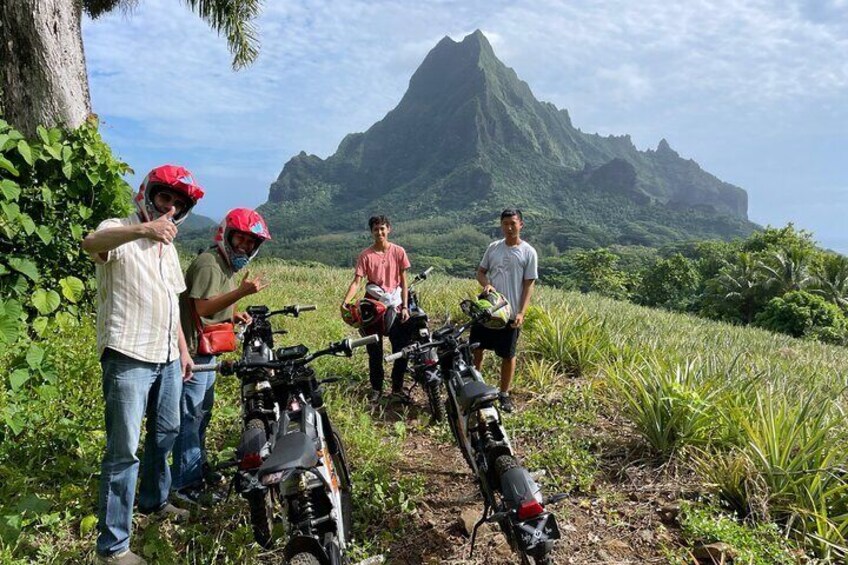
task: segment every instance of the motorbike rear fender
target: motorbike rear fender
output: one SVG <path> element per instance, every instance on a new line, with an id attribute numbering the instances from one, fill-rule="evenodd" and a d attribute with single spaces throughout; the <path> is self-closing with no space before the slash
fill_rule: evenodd
<path id="1" fill-rule="evenodd" d="M 517 509 L 521 504 L 530 500 L 535 499 L 541 503 L 542 499 L 541 489 L 536 483 L 524 467 L 520 466 L 508 470 L 501 475 L 501 492 L 507 505 L 511 509 Z"/>

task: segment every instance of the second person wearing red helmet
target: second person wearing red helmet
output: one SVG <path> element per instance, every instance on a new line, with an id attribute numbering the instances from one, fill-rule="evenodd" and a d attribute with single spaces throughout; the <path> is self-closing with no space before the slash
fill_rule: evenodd
<path id="1" fill-rule="evenodd" d="M 247 271 L 240 283 L 236 283 L 236 273 L 243 269 L 256 255 L 261 244 L 272 238 L 262 215 L 252 210 L 239 208 L 229 211 L 219 227 L 214 238 L 215 244 L 195 258 L 185 274 L 186 288 L 180 298 L 181 324 L 194 364 L 214 363 L 217 353 L 222 353 L 229 349 L 228 345 L 216 344 L 204 330 L 211 330 L 213 325 L 233 323 L 250 323 L 250 316 L 245 312 L 236 311 L 235 305 L 238 300 L 261 291 L 268 285 L 261 277 L 251 277 Z M 185 383 L 182 391 L 180 432 L 174 445 L 172 471 L 174 495 L 178 499 L 194 503 L 208 504 L 215 501 L 214 492 L 206 491 L 205 486 L 221 484 L 221 476 L 208 467 L 205 446 L 205 432 L 210 420 L 214 399 L 215 372 L 201 372 Z M 225 325 L 218 328 L 226 333 L 229 328 Z"/>

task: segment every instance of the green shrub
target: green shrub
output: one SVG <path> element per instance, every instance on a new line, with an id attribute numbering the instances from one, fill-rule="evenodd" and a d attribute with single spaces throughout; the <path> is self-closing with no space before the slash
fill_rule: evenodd
<path id="1" fill-rule="evenodd" d="M 793 291 L 769 301 L 764 311 L 757 315 L 755 319 L 755 325 L 776 332 L 784 333 L 797 337 L 807 337 L 838 344 L 844 344 L 848 335 L 848 324 L 840 309 L 820 296 L 804 291 Z"/>
<path id="2" fill-rule="evenodd" d="M 733 563 L 752 565 L 790 565 L 798 562 L 796 557 L 797 551 L 787 539 L 781 536 L 776 526 L 772 524 L 747 525 L 739 522 L 732 516 L 718 508 L 684 501 L 681 505 L 680 522 L 683 535 L 691 543 L 710 543 L 721 542 L 730 546 L 733 556 Z"/>
<path id="3" fill-rule="evenodd" d="M 652 266 L 643 272 L 636 291 L 637 297 L 637 302 L 649 306 L 655 306 L 675 310 L 689 310 L 696 297 L 695 292 L 700 283 L 700 275 L 695 262 L 676 252 L 672 257 L 659 260 Z"/>
<path id="4" fill-rule="evenodd" d="M 129 209 L 130 189 L 121 176 L 131 170 L 126 164 L 116 159 L 98 133 L 96 123 L 90 122 L 71 132 L 39 127 L 37 138 L 27 140 L 0 118 L 0 258 L 0 344 L 11 344 L 27 329 L 40 336 L 47 330 L 52 316 L 64 320 L 79 313 L 79 306 L 88 303 L 93 295 L 93 266 L 81 251 L 80 242 L 84 234 L 105 218 L 126 215 Z"/>

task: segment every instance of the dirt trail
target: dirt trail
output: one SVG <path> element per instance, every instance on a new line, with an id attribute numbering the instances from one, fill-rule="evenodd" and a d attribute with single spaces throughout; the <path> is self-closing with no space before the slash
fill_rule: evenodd
<path id="1" fill-rule="evenodd" d="M 598 421 L 580 430 L 580 434 L 590 434 L 595 438 L 600 471 L 590 492 L 576 492 L 552 508 L 556 515 L 563 535 L 556 547 L 555 562 L 564 564 L 625 563 L 667 563 L 663 548 L 678 546 L 679 540 L 673 522 L 674 502 L 681 494 L 682 488 L 678 480 L 669 480 L 662 474 L 628 462 L 628 446 L 633 440 L 622 428 L 600 417 Z M 510 564 L 518 562 L 499 530 L 487 524 L 480 528 L 473 557 L 469 557 L 470 544 L 467 531 L 482 513 L 482 501 L 475 483 L 457 448 L 421 425 L 428 420 L 423 395 L 415 393 L 413 406 L 409 408 L 390 406 L 374 417 L 392 426 L 397 420 L 408 423 L 402 463 L 397 468 L 399 474 L 413 474 L 425 477 L 425 495 L 417 501 L 418 511 L 407 520 L 408 535 L 393 544 L 386 555 L 388 564 Z M 517 451 L 522 452 L 522 446 L 516 441 Z M 523 406 L 519 399 L 518 410 Z"/>

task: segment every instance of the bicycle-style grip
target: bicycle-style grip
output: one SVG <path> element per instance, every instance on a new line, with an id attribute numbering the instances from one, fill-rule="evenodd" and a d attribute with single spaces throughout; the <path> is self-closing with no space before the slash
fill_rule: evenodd
<path id="1" fill-rule="evenodd" d="M 400 352 L 393 353 L 384 357 L 385 362 L 390 363 L 388 362 L 393 362 L 399 359 L 404 356 L 405 351 L 398 351 Z"/>
<path id="2" fill-rule="evenodd" d="M 317 310 L 317 305 L 313 304 L 309 304 L 305 305 L 299 305 L 296 307 L 298 312 L 314 311 Z"/>
<path id="3" fill-rule="evenodd" d="M 192 370 L 193 373 L 207 372 L 212 371 L 217 371 L 219 365 L 216 363 L 209 364 L 201 364 L 193 365 Z"/>
<path id="4" fill-rule="evenodd" d="M 355 339 L 350 339 L 349 343 L 351 348 L 352 349 L 373 344 L 379 343 L 380 339 L 379 335 L 373 334 L 375 335 L 371 335 Z"/>
<path id="5" fill-rule="evenodd" d="M 428 267 L 422 274 L 423 277 L 426 277 L 433 271 L 434 267 L 430 266 L 432 267 Z"/>

